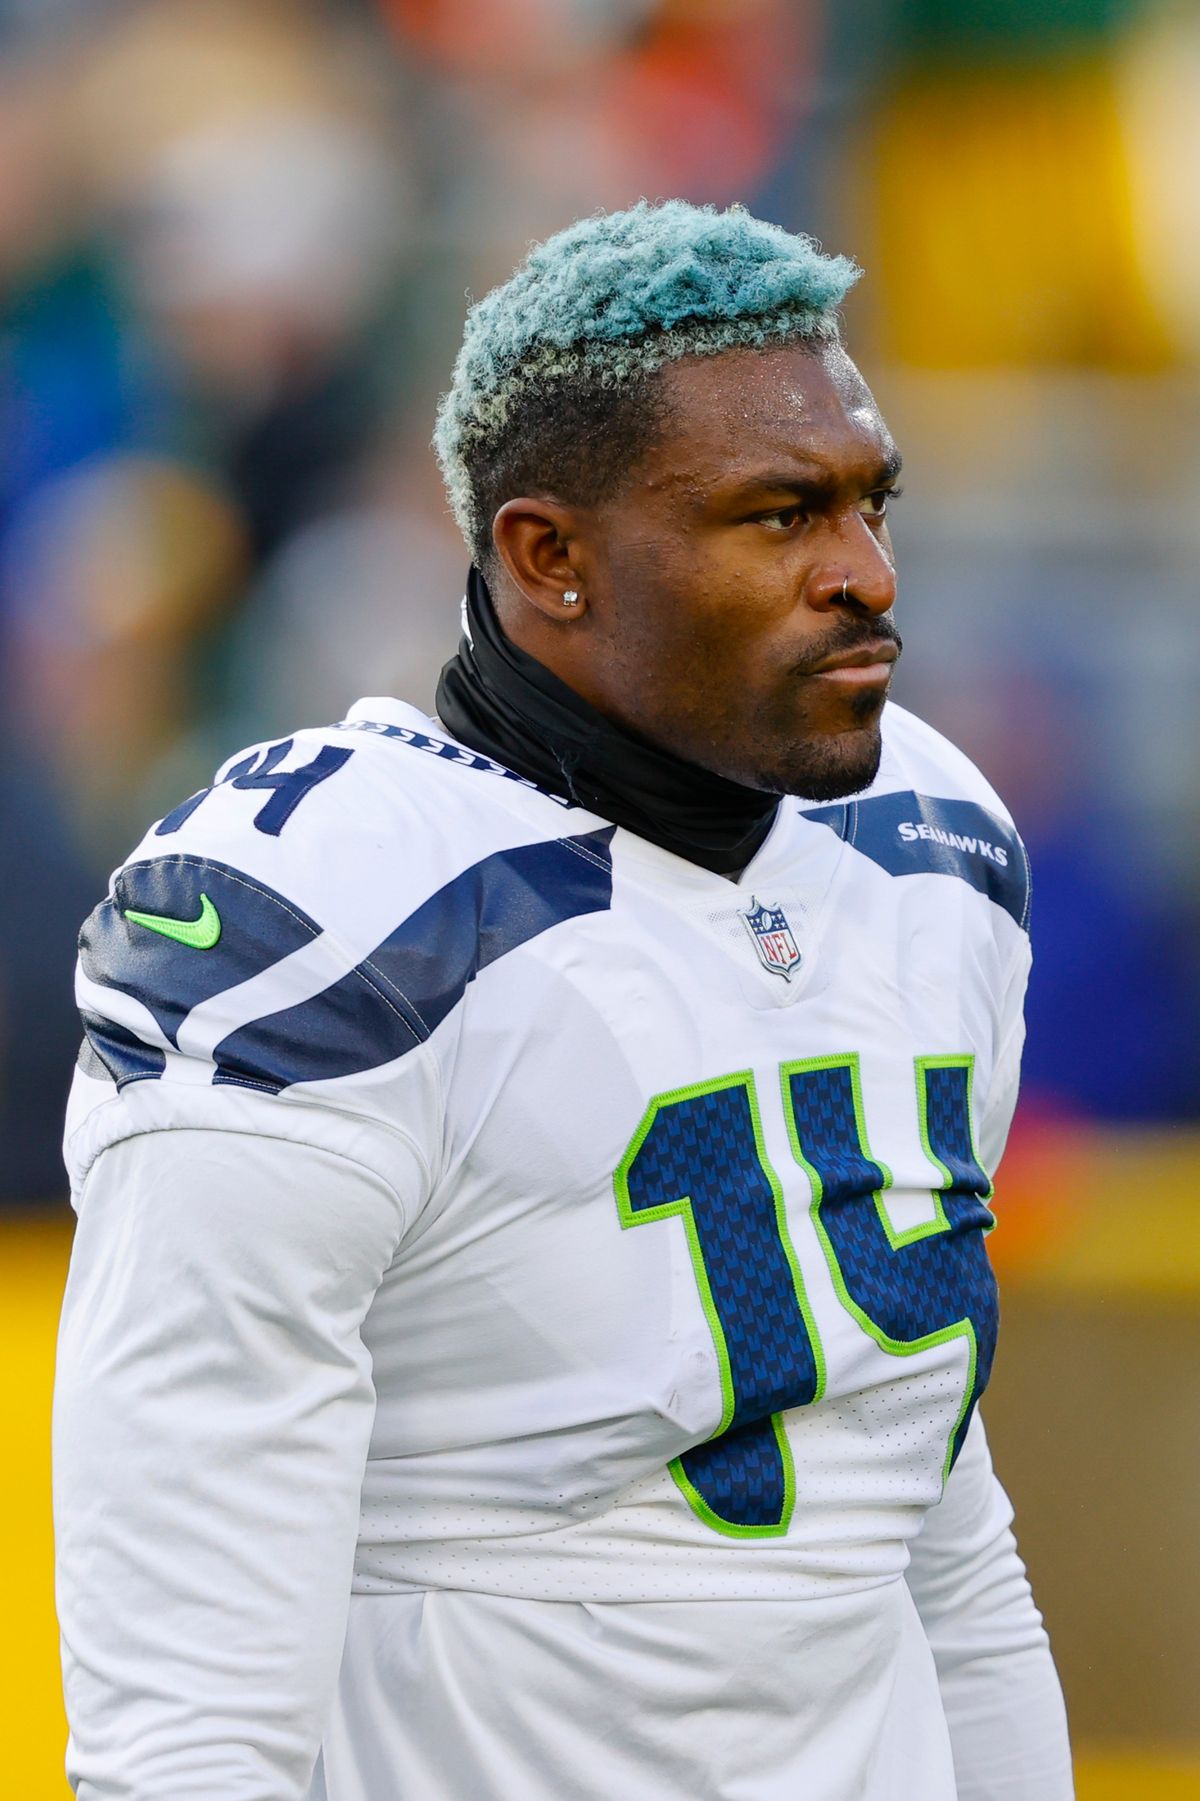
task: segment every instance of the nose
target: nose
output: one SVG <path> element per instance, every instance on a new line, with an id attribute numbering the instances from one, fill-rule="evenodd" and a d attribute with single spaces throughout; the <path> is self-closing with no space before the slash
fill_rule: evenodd
<path id="1" fill-rule="evenodd" d="M 897 591 L 896 573 L 889 546 L 877 536 L 864 516 L 855 512 L 841 522 L 820 560 L 811 571 L 805 590 L 805 601 L 814 611 L 825 612 L 844 606 L 855 605 L 875 616 L 885 614 L 895 603 Z"/>

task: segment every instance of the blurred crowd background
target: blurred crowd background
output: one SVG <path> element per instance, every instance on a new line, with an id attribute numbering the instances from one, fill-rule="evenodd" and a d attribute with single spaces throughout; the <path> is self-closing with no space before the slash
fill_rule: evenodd
<path id="1" fill-rule="evenodd" d="M 1178 1745 L 1196 1736 L 1192 1694 L 1171 1673 L 1197 1654 L 1195 1533 L 1186 1529 L 1200 1393 L 1194 1322 L 1200 1282 L 1200 893 L 1196 595 L 1200 521 L 1200 8 L 1185 0 L 0 0 L 0 1198 L 11 1204 L 0 1250 L 63 1213 L 60 1118 L 78 1036 L 70 985 L 75 930 L 140 832 L 242 744 L 340 716 L 361 693 L 393 692 L 426 706 L 454 639 L 467 559 L 441 494 L 428 439 L 468 302 L 509 273 L 529 244 L 583 213 L 646 196 L 736 202 L 858 258 L 868 274 L 848 306 L 847 333 L 906 454 L 906 493 L 895 520 L 906 644 L 898 696 L 963 744 L 1010 803 L 1033 857 L 1035 958 L 1025 1096 L 998 1200 L 1008 1222 L 995 1244 L 1014 1281 L 1012 1376 L 995 1409 L 1026 1476 L 1041 1585 L 1063 1615 L 1072 1704 L 1088 1735 Z M 1161 1565 L 1128 1564 L 1151 1490 Z M 1178 1472 L 1142 1477 L 1143 1448 Z M 1029 1385 L 1052 1396 L 1030 1429 Z"/>
<path id="2" fill-rule="evenodd" d="M 908 493 L 896 525 L 909 653 L 899 693 L 971 751 L 1011 804 L 1034 857 L 1038 968 L 1031 999 L 1027 1105 L 1052 1118 L 1148 1121 L 1194 1118 L 1200 1106 L 1197 820 L 1200 801 L 1200 710 L 1193 704 L 1200 348 L 1200 16 L 1152 0 L 341 0 L 0 0 L 0 1195 L 19 1201 L 58 1196 L 61 1098 L 77 1035 L 68 982 L 74 931 L 139 833 L 242 743 L 340 716 L 358 694 L 384 690 L 430 705 L 437 670 L 453 646 L 466 562 L 428 450 L 435 399 L 447 382 L 467 301 L 507 274 L 531 242 L 580 214 L 649 194 L 747 205 L 864 263 L 847 329 L 909 457 Z"/>

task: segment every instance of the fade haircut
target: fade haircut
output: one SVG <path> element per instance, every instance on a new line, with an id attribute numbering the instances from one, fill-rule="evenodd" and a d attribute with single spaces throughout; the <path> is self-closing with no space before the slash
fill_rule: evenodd
<path id="1" fill-rule="evenodd" d="M 511 278 L 470 309 L 449 392 L 440 401 L 434 442 L 452 510 L 477 565 L 493 564 L 492 520 L 503 501 L 524 493 L 587 506 L 611 497 L 653 442 L 665 419 L 665 400 L 655 373 L 677 358 L 788 343 L 838 340 L 838 308 L 860 272 L 847 258 L 824 256 L 812 239 L 755 218 L 739 205 L 724 211 L 672 199 L 585 218 L 536 246 Z"/>

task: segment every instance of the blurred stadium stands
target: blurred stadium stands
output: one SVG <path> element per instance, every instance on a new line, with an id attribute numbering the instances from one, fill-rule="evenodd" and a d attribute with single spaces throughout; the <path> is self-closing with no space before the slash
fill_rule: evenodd
<path id="1" fill-rule="evenodd" d="M 49 1604 L 44 1402 L 67 1226 L 58 1156 L 61 1109 L 78 1036 L 69 989 L 75 930 L 144 823 L 196 788 L 237 745 L 340 714 L 358 694 L 390 690 L 426 705 L 454 639 L 465 561 L 426 447 L 466 303 L 508 272 L 528 244 L 581 212 L 663 194 L 746 205 L 858 257 L 868 274 L 849 307 L 848 333 L 907 455 L 906 494 L 896 520 L 907 653 L 897 694 L 965 745 L 1010 802 L 1033 854 L 1035 968 L 1024 1101 L 998 1195 L 1009 1310 L 991 1425 L 1058 1646 L 1081 1745 L 1081 1798 L 1200 1796 L 1200 1729 L 1186 1672 L 1200 1653 L 1200 1574 L 1192 1529 L 1199 1487 L 1200 1111 L 1200 709 L 1196 704 L 1200 427 L 1200 12 L 1187 0 L 209 0 L 0 0 L 0 1186 L 4 1365 L 19 1470 L 4 1521 L 24 1621 L 0 1637 L 25 1760 L 12 1779 L 26 1801 L 64 1794 Z"/>

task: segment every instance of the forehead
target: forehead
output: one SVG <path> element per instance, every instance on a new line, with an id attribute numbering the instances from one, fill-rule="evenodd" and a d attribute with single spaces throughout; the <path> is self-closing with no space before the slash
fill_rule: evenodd
<path id="1" fill-rule="evenodd" d="M 892 438 L 858 369 L 839 344 L 810 349 L 795 345 L 762 350 L 734 350 L 707 357 L 684 358 L 662 371 L 669 405 L 665 430 L 642 468 L 651 481 L 672 475 L 706 481 L 732 481 L 784 456 L 852 477 L 861 469 L 870 471 L 895 451 Z"/>

